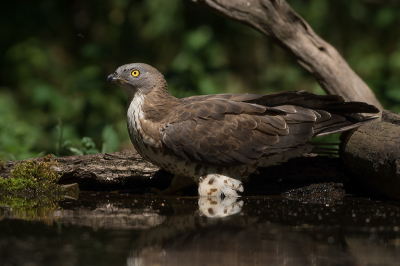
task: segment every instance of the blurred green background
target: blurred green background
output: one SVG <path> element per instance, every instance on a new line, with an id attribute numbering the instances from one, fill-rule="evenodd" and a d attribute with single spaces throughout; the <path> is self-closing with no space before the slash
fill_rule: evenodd
<path id="1" fill-rule="evenodd" d="M 265 37 L 248 27 L 221 17 L 188 0 L 115 0 L 101 1 L 87 0 L 57 1 L 51 0 L 13 1 L 3 0 L 0 5 L 0 158 L 7 160 L 25 159 L 51 153 L 58 155 L 83 154 L 98 152 L 112 152 L 131 147 L 126 127 L 126 98 L 123 91 L 114 84 L 106 84 L 106 77 L 121 65 L 133 62 L 145 62 L 157 68 L 166 76 L 171 94 L 180 97 L 198 94 L 225 93 L 270 93 L 283 90 L 308 90 L 320 94 L 324 93 L 315 80 L 281 49 Z M 393 111 L 400 111 L 400 7 L 395 1 L 339 0 L 288 0 L 289 4 L 306 20 L 320 36 L 335 46 L 353 68 L 374 91 L 384 107 Z"/>

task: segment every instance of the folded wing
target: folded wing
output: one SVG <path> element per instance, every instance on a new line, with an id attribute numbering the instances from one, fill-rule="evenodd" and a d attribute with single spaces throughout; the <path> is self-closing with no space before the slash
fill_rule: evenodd
<path id="1" fill-rule="evenodd" d="M 379 112 L 376 108 L 370 105 L 362 103 L 347 103 L 339 96 L 321 96 L 306 92 L 289 91 L 270 95 L 259 95 L 245 94 L 237 95 L 231 94 L 196 96 L 183 99 L 180 105 L 172 112 L 165 117 L 162 132 L 162 141 L 168 151 L 190 162 L 199 162 L 210 165 L 219 166 L 227 166 L 254 163 L 261 157 L 268 156 L 296 148 L 305 144 L 314 136 L 324 135 L 342 131 L 359 126 L 363 121 L 353 121 L 346 116 L 355 112 Z"/>

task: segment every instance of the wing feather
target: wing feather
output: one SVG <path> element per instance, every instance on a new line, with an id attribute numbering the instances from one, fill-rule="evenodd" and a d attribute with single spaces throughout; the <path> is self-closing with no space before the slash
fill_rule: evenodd
<path id="1" fill-rule="evenodd" d="M 288 91 L 269 95 L 240 94 L 242 95 L 226 94 L 188 97 L 180 100 L 179 105 L 165 115 L 161 123 L 161 138 L 165 148 L 171 153 L 190 162 L 198 162 L 206 165 L 225 166 L 254 163 L 262 156 L 268 156 L 295 148 L 305 144 L 314 136 L 328 134 L 341 131 L 360 124 L 355 124 L 346 118 L 346 115 L 357 111 L 376 112 L 376 108 L 370 105 L 362 103 L 345 103 L 342 97 L 334 95 L 320 96 L 304 91 Z"/>
<path id="2" fill-rule="evenodd" d="M 264 107 L 254 104 L 237 102 L 226 100 L 227 96 L 223 99 L 221 98 L 214 99 L 211 103 L 204 103 L 210 99 L 194 103 L 184 104 L 179 107 L 164 120 L 169 122 L 164 125 L 162 132 L 162 141 L 167 149 L 172 153 L 188 161 L 194 161 L 212 165 L 225 165 L 254 163 L 261 157 L 266 149 L 271 149 L 273 145 L 279 142 L 279 137 L 289 134 L 289 129 L 284 118 L 276 114 L 287 114 L 283 110 L 289 110 L 295 112 L 294 108 L 289 107 L 273 110 L 275 115 L 267 115 L 266 113 L 272 111 Z M 214 115 L 219 118 L 214 119 Z M 182 117 L 187 119 L 182 121 Z"/>

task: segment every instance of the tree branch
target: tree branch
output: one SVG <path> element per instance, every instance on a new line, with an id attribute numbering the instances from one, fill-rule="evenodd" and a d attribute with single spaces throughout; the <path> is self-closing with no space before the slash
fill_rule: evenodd
<path id="1" fill-rule="evenodd" d="M 247 25 L 261 32 L 283 48 L 288 52 L 306 69 L 314 76 L 317 81 L 328 94 L 335 94 L 343 96 L 348 101 L 363 101 L 374 105 L 380 109 L 384 109 L 371 90 L 355 72 L 351 69 L 347 63 L 333 47 L 318 36 L 306 22 L 283 0 L 191 0 L 199 3 L 224 16 Z"/>

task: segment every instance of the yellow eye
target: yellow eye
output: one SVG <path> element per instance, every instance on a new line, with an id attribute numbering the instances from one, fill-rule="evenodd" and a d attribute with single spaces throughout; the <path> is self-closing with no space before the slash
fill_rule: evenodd
<path id="1" fill-rule="evenodd" d="M 133 70 L 131 73 L 131 75 L 135 77 L 139 76 L 140 72 L 137 70 Z"/>

